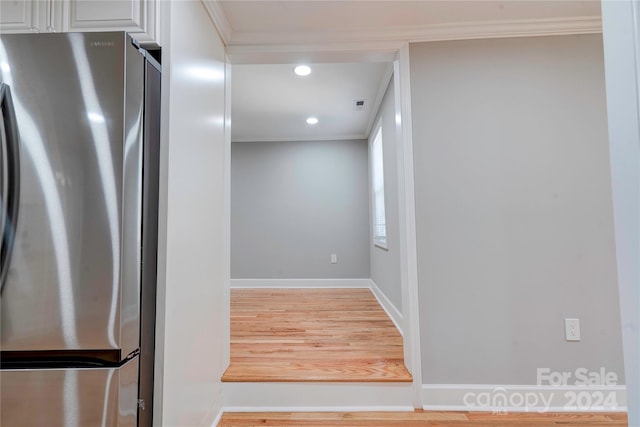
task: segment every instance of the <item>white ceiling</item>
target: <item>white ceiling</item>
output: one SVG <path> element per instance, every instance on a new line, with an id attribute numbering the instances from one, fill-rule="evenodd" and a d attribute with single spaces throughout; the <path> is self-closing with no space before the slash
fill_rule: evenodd
<path id="1" fill-rule="evenodd" d="M 230 45 L 285 43 L 336 42 L 351 40 L 413 39 L 425 31 L 442 30 L 447 27 L 483 23 L 521 24 L 534 23 L 553 25 L 576 23 L 576 18 L 599 18 L 601 14 L 600 1 L 596 0 L 581 1 L 575 0 L 509 0 L 497 1 L 475 0 L 422 0 L 418 1 L 386 0 L 369 1 L 363 0 L 313 0 L 281 1 L 263 0 L 257 1 L 235 0 L 218 1 L 221 11 L 218 21 L 224 21 L 222 32 Z"/>
<path id="2" fill-rule="evenodd" d="M 330 64 L 311 64 L 312 72 L 309 76 L 301 77 L 294 74 L 292 64 L 247 65 L 232 65 L 232 108 L 231 117 L 232 141 L 280 141 L 346 139 L 359 139 L 366 138 L 374 117 L 391 75 L 392 66 L 388 63 L 352 63 Z M 353 101 L 366 99 L 364 111 L 354 111 Z M 319 119 L 318 125 L 307 125 L 306 118 L 312 116 Z"/>
<path id="3" fill-rule="evenodd" d="M 592 33 L 601 31 L 600 1 L 520 0 L 489 1 L 483 0 L 425 0 L 415 1 L 393 0 L 291 0 L 287 1 L 205 0 L 205 4 L 227 46 L 227 53 L 233 62 L 232 89 L 232 141 L 301 140 L 365 137 L 390 73 L 389 64 L 376 62 L 391 60 L 388 56 L 372 57 L 369 51 L 361 58 L 369 62 L 334 64 L 326 62 L 351 62 L 359 46 L 375 45 L 376 49 L 391 42 L 467 39 L 493 37 Z M 291 61 L 315 61 L 314 72 L 307 78 L 296 77 L 292 71 L 293 65 L 280 65 Z M 368 99 L 367 112 L 354 112 L 352 106 L 353 99 Z M 305 117 L 316 115 L 320 122 L 314 126 L 306 125 Z M 258 63 L 276 65 L 239 65 Z M 327 56 L 325 50 L 334 52 Z"/>
<path id="4" fill-rule="evenodd" d="M 227 0 L 221 2 L 228 20 L 234 31 L 245 32 L 268 31 L 272 32 L 311 31 L 325 31 L 374 30 L 380 27 L 399 27 L 429 25 L 456 22 L 462 22 L 542 18 L 555 18 L 565 16 L 588 16 L 600 14 L 600 3 L 595 1 L 508 0 L 504 1 L 469 0 L 373 1 L 352 0 L 348 1 L 323 0 L 307 1 L 249 1 Z"/>

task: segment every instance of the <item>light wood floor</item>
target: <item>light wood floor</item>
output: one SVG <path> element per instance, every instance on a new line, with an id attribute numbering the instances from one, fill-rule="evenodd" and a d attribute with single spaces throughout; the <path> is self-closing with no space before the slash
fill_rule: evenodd
<path id="1" fill-rule="evenodd" d="M 339 382 L 410 382 L 411 376 L 403 364 L 403 346 L 402 337 L 370 291 L 366 289 L 232 289 L 231 294 L 231 362 L 222 379 L 227 382 L 289 382 L 312 381 Z"/>
<path id="2" fill-rule="evenodd" d="M 365 412 L 343 413 L 306 413 L 300 412 L 290 413 L 225 413 L 217 427 L 275 426 L 319 427 L 336 426 L 383 426 L 387 427 L 398 426 L 454 426 L 485 427 L 508 426 L 525 427 L 570 426 L 597 427 L 627 426 L 627 419 L 626 414 L 616 413 L 605 413 L 577 414 L 557 413 L 537 414 L 517 413 L 502 415 L 495 415 L 484 412 L 443 412 L 418 411 L 414 412 Z"/>

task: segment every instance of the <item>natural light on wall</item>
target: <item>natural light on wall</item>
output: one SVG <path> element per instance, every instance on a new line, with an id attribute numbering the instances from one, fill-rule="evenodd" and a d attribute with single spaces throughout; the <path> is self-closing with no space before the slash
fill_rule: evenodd
<path id="1" fill-rule="evenodd" d="M 386 226 L 385 209 L 384 186 L 383 157 L 382 132 L 382 127 L 378 126 L 375 136 L 371 144 L 372 180 L 373 202 L 373 236 L 374 244 L 386 248 L 387 246 Z"/>

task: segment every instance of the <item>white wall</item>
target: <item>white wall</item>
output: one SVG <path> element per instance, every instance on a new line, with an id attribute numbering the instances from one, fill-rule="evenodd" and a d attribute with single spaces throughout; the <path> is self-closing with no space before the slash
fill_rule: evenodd
<path id="1" fill-rule="evenodd" d="M 201 2 L 197 1 L 162 2 L 163 30 L 163 114 L 160 216 L 158 322 L 157 403 L 154 424 L 169 427 L 210 426 L 222 404 L 220 377 L 228 362 L 229 299 L 224 284 L 224 179 L 224 131 L 223 127 L 225 84 L 224 47 Z"/>
<path id="2" fill-rule="evenodd" d="M 640 221 L 640 130 L 639 89 L 640 71 L 638 67 L 638 48 L 640 41 L 638 23 L 640 18 L 639 7 L 633 8 L 631 1 L 607 2 L 602 2 L 607 92 L 612 182 L 614 206 L 619 287 L 624 345 L 624 356 L 629 406 L 629 426 L 640 426 Z"/>
<path id="3" fill-rule="evenodd" d="M 420 315 L 423 383 L 430 384 L 535 384 L 537 367 L 566 372 L 582 367 L 595 371 L 602 367 L 624 378 L 621 347 L 605 99 L 602 40 L 599 35 L 475 40 L 411 44 L 410 50 Z M 581 318 L 582 342 L 565 342 L 563 318 Z"/>
<path id="4" fill-rule="evenodd" d="M 361 140 L 345 141 L 263 142 L 236 142 L 232 143 L 231 168 L 231 277 L 235 279 L 282 279 L 369 278 L 369 255 L 368 242 L 369 230 L 367 160 L 367 143 Z M 329 257 L 333 253 L 337 254 L 338 264 L 332 264 Z"/>
<path id="5" fill-rule="evenodd" d="M 374 245 L 371 236 L 371 229 L 369 232 L 370 264 L 371 278 L 396 308 L 401 312 L 402 306 L 400 271 L 399 224 L 398 193 L 397 147 L 395 112 L 395 98 L 394 83 L 392 78 L 388 86 L 376 116 L 374 124 L 381 120 L 382 128 L 384 177 L 385 191 L 385 208 L 387 235 L 387 250 L 383 249 Z M 376 130 L 375 126 L 372 132 Z"/>

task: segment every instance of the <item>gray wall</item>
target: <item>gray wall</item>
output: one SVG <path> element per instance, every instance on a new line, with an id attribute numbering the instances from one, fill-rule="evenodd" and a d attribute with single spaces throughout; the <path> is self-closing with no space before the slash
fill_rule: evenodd
<path id="1" fill-rule="evenodd" d="M 410 51 L 421 326 L 423 383 L 536 384 L 536 367 L 572 372 L 580 366 L 594 371 L 600 367 L 617 372 L 622 384 L 623 368 L 617 291 L 601 35 L 478 40 L 411 44 Z M 563 318 L 581 318 L 582 342 L 564 342 Z"/>
<path id="2" fill-rule="evenodd" d="M 394 84 L 392 79 L 389 84 L 374 122 L 374 126 L 382 119 L 383 156 L 385 188 L 385 209 L 387 233 L 387 251 L 373 245 L 370 231 L 369 230 L 371 273 L 371 278 L 397 309 L 402 311 L 400 272 L 399 234 L 398 191 L 396 130 L 395 115 Z"/>
<path id="3" fill-rule="evenodd" d="M 325 278 L 369 278 L 369 219 L 367 142 L 362 140 L 347 141 L 232 143 L 231 164 L 231 278 L 290 278 L 294 279 Z M 338 264 L 330 264 L 330 253 L 338 254 Z"/>

